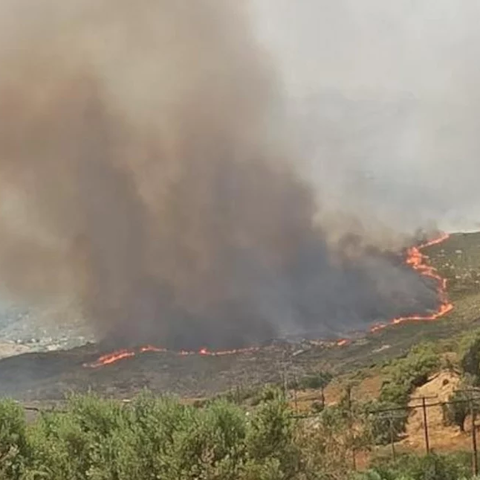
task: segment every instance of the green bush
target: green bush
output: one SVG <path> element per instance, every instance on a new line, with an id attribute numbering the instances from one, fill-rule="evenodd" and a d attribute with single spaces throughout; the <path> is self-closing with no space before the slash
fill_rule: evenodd
<path id="1" fill-rule="evenodd" d="M 227 400 L 214 401 L 203 408 L 188 407 L 170 398 L 157 398 L 145 393 L 128 405 L 91 396 L 75 396 L 69 399 L 65 411 L 41 414 L 35 422 L 27 427 L 22 409 L 11 402 L 0 402 L 0 479 L 5 480 L 155 480 L 195 480 L 199 479 L 220 480 L 287 480 L 299 478 L 301 463 L 299 450 L 295 442 L 295 426 L 289 407 L 280 394 L 272 393 L 250 414 Z"/>
<path id="2" fill-rule="evenodd" d="M 464 374 L 469 375 L 475 379 L 475 383 L 478 383 L 480 379 L 480 332 L 478 331 L 474 333 L 470 332 L 460 341 L 458 354 L 460 366 Z"/>
<path id="3" fill-rule="evenodd" d="M 465 432 L 465 421 L 473 409 L 474 416 L 480 414 L 480 405 L 478 400 L 474 400 L 470 404 L 471 398 L 468 393 L 456 389 L 448 399 L 450 403 L 443 404 L 443 413 L 444 423 L 447 425 L 454 425 L 458 426 L 461 432 Z"/>
<path id="4" fill-rule="evenodd" d="M 387 368 L 388 376 L 382 386 L 378 400 L 367 405 L 367 409 L 374 410 L 382 410 L 407 407 L 410 396 L 414 389 L 426 383 L 430 375 L 436 371 L 441 365 L 440 358 L 432 344 L 421 344 L 412 348 L 406 356 L 391 363 Z M 393 430 L 395 441 L 405 431 L 408 415 L 398 415 L 391 421 L 383 416 L 370 415 L 372 435 L 376 444 L 384 444 L 390 442 L 390 431 Z M 392 421 L 392 428 L 389 427 Z"/>
<path id="5" fill-rule="evenodd" d="M 456 454 L 442 455 L 433 453 L 429 455 L 422 456 L 411 454 L 401 456 L 395 461 L 388 461 L 380 460 L 376 465 L 374 464 L 369 473 L 370 477 L 365 477 L 365 480 L 375 479 L 375 475 L 382 480 L 458 480 L 462 478 L 471 478 L 470 454 L 461 452 Z"/>
<path id="6" fill-rule="evenodd" d="M 0 478 L 10 478 L 15 479 L 19 478 L 23 470 L 26 459 L 28 456 L 28 448 L 26 434 L 26 424 L 23 409 L 12 401 L 4 401 L 0 403 Z"/>
<path id="7" fill-rule="evenodd" d="M 379 402 L 393 406 L 403 406 L 407 405 L 410 397 L 411 389 L 410 385 L 403 383 L 397 383 L 392 380 L 387 380 L 382 386 L 379 398 Z"/>
<path id="8" fill-rule="evenodd" d="M 398 404 L 380 401 L 373 401 L 365 404 L 365 413 L 368 419 L 368 424 L 372 442 L 376 445 L 386 445 L 392 441 L 398 441 L 401 435 L 405 430 L 406 423 L 408 419 L 408 412 L 401 410 L 394 410 Z M 382 411 L 388 411 L 383 414 Z M 392 412 L 387 412 L 392 409 Z"/>
<path id="9" fill-rule="evenodd" d="M 43 413 L 27 426 L 23 410 L 16 404 L 8 401 L 0 402 L 0 480 L 281 480 L 333 480 L 349 478 L 352 449 L 358 451 L 369 448 L 370 434 L 357 404 L 346 408 L 346 401 L 327 407 L 315 419 L 295 420 L 281 392 L 271 390 L 257 407 L 248 411 L 224 399 L 209 402 L 202 408 L 183 405 L 174 399 L 142 394 L 128 404 L 99 398 L 91 395 L 70 397 L 63 411 Z M 369 472 L 356 478 L 363 480 L 396 480 L 400 479 L 425 480 L 456 480 L 468 474 L 468 461 L 459 457 L 431 455 L 427 457 L 401 457 L 395 462 L 377 461 Z"/>
<path id="10" fill-rule="evenodd" d="M 403 403 L 408 399 L 408 395 L 416 388 L 421 386 L 427 382 L 431 374 L 438 370 L 441 365 L 441 361 L 433 345 L 429 344 L 419 344 L 411 349 L 405 357 L 396 360 L 389 365 L 387 371 L 388 375 L 388 379 L 382 391 L 382 400 L 387 401 L 393 401 L 397 398 Z"/>
<path id="11" fill-rule="evenodd" d="M 421 344 L 412 348 L 406 357 L 395 362 L 390 369 L 390 375 L 394 383 L 404 385 L 410 394 L 414 388 L 419 387 L 426 383 L 430 375 L 440 367 L 440 357 L 436 352 L 433 345 L 429 344 Z"/>
<path id="12" fill-rule="evenodd" d="M 298 388 L 303 390 L 310 389 L 318 390 L 319 389 L 324 390 L 332 380 L 333 376 L 330 372 L 323 371 L 318 373 L 308 375 L 300 379 L 297 384 Z"/>

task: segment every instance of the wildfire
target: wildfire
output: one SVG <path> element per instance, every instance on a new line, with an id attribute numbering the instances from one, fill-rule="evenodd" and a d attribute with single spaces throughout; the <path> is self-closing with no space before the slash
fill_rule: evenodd
<path id="1" fill-rule="evenodd" d="M 418 246 L 409 248 L 406 255 L 406 264 L 423 276 L 430 278 L 437 282 L 437 290 L 440 303 L 437 311 L 429 315 L 414 315 L 396 318 L 390 322 L 375 325 L 369 330 L 373 333 L 384 329 L 390 325 L 398 325 L 406 322 L 419 321 L 433 321 L 442 317 L 454 309 L 453 304 L 449 302 L 447 291 L 447 280 L 439 275 L 435 268 L 428 264 L 428 256 L 421 252 L 424 249 L 441 243 L 445 241 L 449 238 L 449 234 L 442 234 L 441 236 Z M 337 342 L 337 345 L 345 345 L 345 340 Z"/>
<path id="2" fill-rule="evenodd" d="M 136 355 L 135 351 L 124 350 L 121 350 L 108 354 L 99 357 L 97 361 L 90 364 L 86 364 L 83 366 L 88 366 L 92 368 L 96 368 L 114 363 L 127 358 L 130 358 Z"/>
<path id="3" fill-rule="evenodd" d="M 94 362 L 85 364 L 82 366 L 89 368 L 97 368 L 112 364 L 125 359 L 134 357 L 148 352 L 163 353 L 169 353 L 184 357 L 189 356 L 197 355 L 209 357 L 216 357 L 258 351 L 261 347 L 253 347 L 241 349 L 236 349 L 220 351 L 211 351 L 205 348 L 203 348 L 198 351 L 171 351 L 167 349 L 150 346 L 143 346 L 138 348 L 129 350 L 123 349 L 101 356 Z"/>
<path id="4" fill-rule="evenodd" d="M 442 243 L 449 238 L 449 234 L 443 234 L 442 236 L 418 246 L 409 248 L 406 253 L 406 264 L 423 276 L 430 278 L 437 282 L 438 286 L 437 290 L 440 301 L 440 305 L 435 313 L 428 315 L 415 315 L 396 318 L 388 323 L 378 324 L 369 329 L 373 333 L 382 330 L 390 325 L 397 325 L 405 322 L 418 321 L 432 321 L 436 320 L 450 312 L 453 308 L 453 304 L 449 302 L 447 294 L 447 280 L 441 277 L 436 270 L 436 269 L 428 264 L 428 256 L 422 253 L 425 248 Z M 214 357 L 230 355 L 242 353 L 259 351 L 259 347 L 254 347 L 242 349 L 237 349 L 221 351 L 213 351 L 203 348 L 198 351 L 183 351 L 175 352 L 162 348 L 147 345 L 134 349 L 129 350 L 125 349 L 101 356 L 95 362 L 84 364 L 85 367 L 92 368 L 97 368 L 115 363 L 124 359 L 131 358 L 141 354 L 150 352 L 163 353 L 171 353 L 180 356 L 189 356 L 196 355 Z M 351 340 L 345 339 L 341 339 L 336 342 L 336 346 L 344 346 L 349 344 Z"/>

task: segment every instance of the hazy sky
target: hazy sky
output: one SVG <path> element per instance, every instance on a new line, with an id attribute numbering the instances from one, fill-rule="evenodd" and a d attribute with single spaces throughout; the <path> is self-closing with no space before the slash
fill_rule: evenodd
<path id="1" fill-rule="evenodd" d="M 385 215 L 397 221 L 398 215 L 408 216 L 416 225 L 433 220 L 445 228 L 478 228 L 480 197 L 476 183 L 480 175 L 480 144 L 478 132 L 480 125 L 480 2 L 473 0 L 405 0 L 394 2 L 379 0 L 253 0 L 261 40 L 274 54 L 282 73 L 285 89 L 290 99 L 302 99 L 300 112 L 308 111 L 308 133 L 304 127 L 305 117 L 299 121 L 301 142 L 321 191 L 331 199 L 335 194 L 344 200 L 352 195 L 345 208 L 354 208 L 358 197 L 362 197 L 361 208 L 370 210 L 374 216 Z M 352 188 L 359 171 L 371 174 L 370 187 Z"/>
<path id="2" fill-rule="evenodd" d="M 480 17 L 480 3 L 474 0 L 457 1 L 447 0 L 403 0 L 399 2 L 386 2 L 382 0 L 296 0 L 254 0 L 263 38 L 276 47 L 276 51 L 285 68 L 286 79 L 290 88 L 302 94 L 322 88 L 337 88 L 351 93 L 380 95 L 395 92 L 408 92 L 420 97 L 438 99 L 448 94 L 448 100 L 455 102 L 470 101 L 470 89 L 476 89 L 478 98 L 477 79 L 470 74 L 480 75 L 478 56 L 480 44 L 480 32 L 478 28 Z"/>

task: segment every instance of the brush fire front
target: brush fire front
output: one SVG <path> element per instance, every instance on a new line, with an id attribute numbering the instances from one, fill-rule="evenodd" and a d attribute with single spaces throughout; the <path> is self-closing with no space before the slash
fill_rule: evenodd
<path id="1" fill-rule="evenodd" d="M 437 284 L 437 291 L 440 304 L 439 305 L 437 311 L 429 315 L 425 315 L 419 314 L 396 318 L 387 323 L 378 324 L 371 327 L 370 332 L 374 333 L 383 329 L 391 325 L 398 325 L 406 322 L 419 321 L 433 321 L 438 319 L 450 312 L 453 308 L 453 304 L 449 302 L 447 291 L 447 281 L 439 275 L 435 268 L 428 264 L 428 256 L 421 252 L 427 248 L 444 242 L 449 239 L 449 234 L 444 234 L 439 237 L 418 246 L 410 247 L 406 252 L 405 263 L 422 276 L 434 280 Z M 254 347 L 237 349 L 214 351 L 204 348 L 197 351 L 173 351 L 163 348 L 148 345 L 132 349 L 122 349 L 100 356 L 95 362 L 83 364 L 86 368 L 98 368 L 116 363 L 123 360 L 135 357 L 142 354 L 150 352 L 159 353 L 172 353 L 179 356 L 190 356 L 197 355 L 210 357 L 214 357 L 258 351 L 261 347 Z M 324 342 L 329 345 L 341 347 L 349 344 L 351 340 L 345 339 L 341 339 L 335 342 Z"/>
<path id="2" fill-rule="evenodd" d="M 115 363 L 119 361 L 137 356 L 146 353 L 171 353 L 183 357 L 197 355 L 211 357 L 230 355 L 257 351 L 261 347 L 255 347 L 221 351 L 211 351 L 207 349 L 201 349 L 198 351 L 169 351 L 168 349 L 151 346 L 144 346 L 133 349 L 123 349 L 115 351 L 111 353 L 100 356 L 97 361 L 84 364 L 84 367 L 93 368 L 97 368 Z"/>

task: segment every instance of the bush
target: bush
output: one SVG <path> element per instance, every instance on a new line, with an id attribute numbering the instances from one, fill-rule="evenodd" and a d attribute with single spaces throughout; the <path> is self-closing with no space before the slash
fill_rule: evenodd
<path id="1" fill-rule="evenodd" d="M 414 389 L 426 383 L 430 375 L 441 366 L 440 358 L 431 344 L 421 344 L 412 348 L 406 356 L 391 363 L 388 367 L 388 377 L 382 386 L 378 400 L 368 405 L 366 409 L 375 410 L 382 410 L 408 406 L 410 396 Z M 390 433 L 392 429 L 395 441 L 405 431 L 408 415 L 397 415 L 391 421 L 384 417 L 373 415 L 369 417 L 374 441 L 378 444 L 384 444 L 390 442 Z M 392 428 L 389 427 L 392 421 Z"/>
<path id="2" fill-rule="evenodd" d="M 352 449 L 358 451 L 368 448 L 371 436 L 357 405 L 348 406 L 346 401 L 326 408 L 315 419 L 295 420 L 281 392 L 271 390 L 256 408 L 248 412 L 237 405 L 222 399 L 211 402 L 200 408 L 183 405 L 171 398 L 160 398 L 144 393 L 127 405 L 89 395 L 70 397 L 64 411 L 44 413 L 27 426 L 22 409 L 13 402 L 0 402 L 0 479 L 5 480 L 173 480 L 333 480 L 349 478 Z M 456 480 L 466 474 L 466 462 L 454 457 L 432 455 L 428 457 L 401 457 L 395 462 L 376 462 L 371 470 L 359 479 Z"/>
<path id="3" fill-rule="evenodd" d="M 382 480 L 458 480 L 462 478 L 470 478 L 470 453 L 465 453 L 442 455 L 432 453 L 426 456 L 410 455 L 401 455 L 395 462 L 391 461 L 385 462 L 381 461 L 370 470 L 369 474 L 372 477 L 365 477 L 365 480 L 375 479 L 375 474 Z"/>
<path id="4" fill-rule="evenodd" d="M 477 401 L 470 404 L 470 398 L 467 393 L 457 390 L 451 394 L 448 400 L 450 403 L 443 404 L 443 416 L 445 425 L 454 425 L 458 426 L 461 432 L 465 432 L 465 422 L 472 409 L 475 416 L 480 412 L 480 406 Z"/>
<path id="5" fill-rule="evenodd" d="M 256 410 L 249 414 L 235 404 L 222 400 L 215 401 L 202 408 L 182 405 L 171 398 L 156 398 L 146 393 L 141 395 L 128 405 L 91 396 L 75 396 L 69 399 L 66 409 L 63 413 L 44 413 L 31 425 L 27 427 L 22 409 L 10 402 L 0 403 L 0 479 L 5 480 L 128 480 L 135 479 L 190 480 L 199 479 L 222 480 L 282 480 L 299 478 L 301 463 L 299 450 L 295 442 L 295 427 L 291 413 L 282 396 L 272 391 Z"/>
<path id="6" fill-rule="evenodd" d="M 333 376 L 330 372 L 321 372 L 314 374 L 308 375 L 299 380 L 298 384 L 298 388 L 304 390 L 308 389 L 312 389 L 316 390 L 319 389 L 324 390 L 332 380 Z"/>
<path id="7" fill-rule="evenodd" d="M 8 478 L 15 479 L 20 478 L 28 453 L 28 449 L 26 435 L 26 424 L 23 409 L 12 401 L 4 401 L 0 403 L 0 478 Z"/>
<path id="8" fill-rule="evenodd" d="M 420 387 L 428 381 L 429 376 L 439 368 L 441 363 L 440 358 L 431 344 L 421 344 L 412 348 L 406 357 L 399 359 L 388 366 L 388 378 L 382 387 L 379 400 L 383 402 L 387 402 L 399 405 L 404 405 L 408 403 L 409 396 L 415 388 Z"/>
<path id="9" fill-rule="evenodd" d="M 381 403 L 390 405 L 390 407 L 407 405 L 408 403 L 411 391 L 411 387 L 407 384 L 403 383 L 396 383 L 391 380 L 389 380 L 383 383 L 378 401 Z"/>
<path id="10" fill-rule="evenodd" d="M 427 382 L 430 375 L 440 367 L 440 357 L 435 351 L 433 345 L 427 344 L 421 344 L 412 348 L 406 357 L 397 361 L 391 368 L 391 378 L 394 383 L 405 385 L 410 394 L 413 389 L 421 386 Z"/>
<path id="11" fill-rule="evenodd" d="M 458 354 L 459 358 L 459 363 L 463 373 L 472 376 L 478 384 L 480 377 L 480 332 L 476 332 L 475 334 L 470 333 L 460 341 Z"/>
<path id="12" fill-rule="evenodd" d="M 367 416 L 369 429 L 372 441 L 376 445 L 386 445 L 392 441 L 398 441 L 402 433 L 405 431 L 406 423 L 408 419 L 408 412 L 399 410 L 385 413 L 386 414 L 376 413 L 385 410 L 393 409 L 397 407 L 397 404 L 379 401 L 373 401 L 365 405 L 365 413 Z"/>

